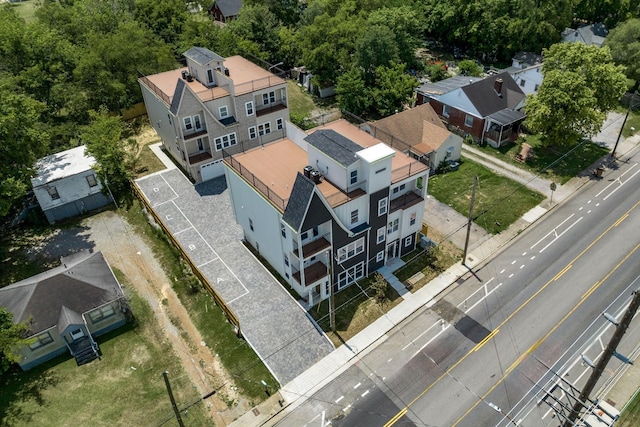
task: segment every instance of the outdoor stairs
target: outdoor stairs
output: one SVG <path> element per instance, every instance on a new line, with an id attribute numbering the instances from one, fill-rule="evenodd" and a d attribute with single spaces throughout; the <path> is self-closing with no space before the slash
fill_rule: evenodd
<path id="1" fill-rule="evenodd" d="M 75 359 L 78 367 L 79 366 L 86 364 L 100 357 L 99 349 L 96 343 L 95 348 L 88 337 L 83 337 L 83 339 L 77 341 L 72 344 L 72 353 Z"/>

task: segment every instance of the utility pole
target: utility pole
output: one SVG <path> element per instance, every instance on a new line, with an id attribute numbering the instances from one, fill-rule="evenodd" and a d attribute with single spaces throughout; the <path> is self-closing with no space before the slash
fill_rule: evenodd
<path id="1" fill-rule="evenodd" d="M 473 211 L 474 206 L 475 194 L 477 183 L 478 177 L 479 176 L 475 175 L 473 185 L 470 205 L 468 218 L 467 231 L 464 249 L 462 261 L 462 265 L 466 265 L 466 260 L 469 241 L 472 221 Z"/>
<path id="2" fill-rule="evenodd" d="M 617 148 L 619 142 L 627 120 L 631 110 L 633 107 L 633 102 L 637 91 L 634 91 L 629 102 L 629 105 L 624 119 L 611 155 L 611 158 L 615 159 L 615 156 Z"/>
<path id="3" fill-rule="evenodd" d="M 640 290 L 636 290 L 633 294 L 632 300 L 622 319 L 618 325 L 610 341 L 604 351 L 600 359 L 594 368 L 590 377 L 585 385 L 568 418 L 564 424 L 564 427 L 570 427 L 574 425 L 574 421 L 578 418 L 580 411 L 583 407 L 582 403 L 586 401 L 591 393 L 611 358 L 616 353 L 616 349 L 637 311 L 640 306 Z"/>
<path id="4" fill-rule="evenodd" d="M 178 408 L 172 392 L 168 376 L 168 371 L 164 371 L 163 374 L 164 379 L 168 394 L 177 420 L 180 427 L 184 427 L 184 424 L 182 420 L 180 412 Z"/>
<path id="5" fill-rule="evenodd" d="M 329 273 L 330 294 L 329 303 L 330 325 L 332 332 L 336 333 L 335 314 L 334 288 L 333 283 L 333 268 L 332 270 L 333 259 L 331 250 L 328 250 L 327 253 Z"/>

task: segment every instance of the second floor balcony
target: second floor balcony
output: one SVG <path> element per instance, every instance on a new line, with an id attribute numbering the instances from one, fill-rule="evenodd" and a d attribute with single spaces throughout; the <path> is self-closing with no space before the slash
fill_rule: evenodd
<path id="1" fill-rule="evenodd" d="M 302 281 L 301 272 L 299 271 L 293 273 L 293 278 L 299 283 L 303 286 L 308 286 L 328 276 L 328 267 L 323 263 L 318 261 L 304 268 L 304 282 Z"/>
<path id="2" fill-rule="evenodd" d="M 302 258 L 306 259 L 316 254 L 324 251 L 331 247 L 331 244 L 324 236 L 303 245 L 302 248 Z M 298 248 L 294 248 L 293 252 L 296 257 L 300 259 L 300 256 Z"/>
<path id="3" fill-rule="evenodd" d="M 274 103 L 270 103 L 269 105 L 260 107 L 256 109 L 256 116 L 259 117 L 272 113 L 284 110 L 288 108 L 286 100 L 280 100 Z"/>
<path id="4" fill-rule="evenodd" d="M 194 165 L 211 159 L 212 157 L 211 153 L 208 151 L 204 151 L 202 152 L 198 152 L 193 154 L 189 154 L 188 160 L 190 165 Z"/>

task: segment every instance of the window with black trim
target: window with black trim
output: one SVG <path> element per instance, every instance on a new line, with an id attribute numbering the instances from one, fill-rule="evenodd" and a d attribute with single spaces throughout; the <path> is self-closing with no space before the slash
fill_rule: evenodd
<path id="1" fill-rule="evenodd" d="M 351 224 L 356 224 L 358 221 L 358 210 L 355 210 L 350 213 Z"/>
<path id="2" fill-rule="evenodd" d="M 55 186 L 53 187 L 49 187 L 47 190 L 52 200 L 56 200 L 60 199 L 60 196 L 58 192 L 56 187 Z"/>
<path id="3" fill-rule="evenodd" d="M 97 181 L 96 176 L 92 174 L 93 175 L 88 175 L 86 178 L 88 183 L 90 187 L 94 187 L 98 185 Z"/>
<path id="4" fill-rule="evenodd" d="M 385 198 L 379 200 L 378 203 L 378 216 L 381 216 L 387 213 L 387 206 L 388 200 L 385 196 Z"/>

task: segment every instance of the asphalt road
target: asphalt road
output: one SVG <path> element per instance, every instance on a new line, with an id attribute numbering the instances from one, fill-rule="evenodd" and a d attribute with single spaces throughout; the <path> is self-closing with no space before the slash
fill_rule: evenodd
<path id="1" fill-rule="evenodd" d="M 521 425 L 558 425 L 557 419 L 543 421 L 544 410 L 532 410 L 528 400 L 539 381 L 548 382 L 550 373 L 546 366 L 563 367 L 577 357 L 582 344 L 593 339 L 594 332 L 587 329 L 602 327 L 602 310 L 620 311 L 623 299 L 629 296 L 631 283 L 640 272 L 640 166 L 632 160 L 617 170 L 607 171 L 603 179 L 587 186 L 583 192 L 550 213 L 545 219 L 529 229 L 504 251 L 450 289 L 443 298 L 408 319 L 335 380 L 310 398 L 279 425 L 380 426 L 384 425 L 469 426 L 510 425 L 512 415 L 521 414 L 529 423 Z"/>

